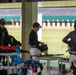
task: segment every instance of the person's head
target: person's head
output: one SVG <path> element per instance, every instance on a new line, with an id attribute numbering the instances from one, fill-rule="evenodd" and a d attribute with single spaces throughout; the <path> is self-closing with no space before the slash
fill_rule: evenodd
<path id="1" fill-rule="evenodd" d="M 74 26 L 75 31 L 76 29 L 76 21 L 75 19 Z"/>
<path id="2" fill-rule="evenodd" d="M 37 22 L 36 21 L 33 25 L 33 30 L 37 32 L 39 29 L 40 28 L 41 28 L 40 24 Z"/>
<path id="3" fill-rule="evenodd" d="M 0 21 L 0 27 L 4 27 L 6 23 L 5 19 L 3 18 L 1 18 Z"/>

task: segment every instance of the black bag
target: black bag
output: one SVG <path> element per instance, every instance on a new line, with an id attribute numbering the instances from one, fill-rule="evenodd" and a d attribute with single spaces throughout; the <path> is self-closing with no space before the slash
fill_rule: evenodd
<path id="1" fill-rule="evenodd" d="M 13 74 L 9 74 L 12 75 L 19 75 L 16 73 L 11 73 Z"/>
<path id="2" fill-rule="evenodd" d="M 42 52 L 46 50 L 48 50 L 48 48 L 47 44 L 44 44 L 40 46 L 41 53 Z"/>
<path id="3" fill-rule="evenodd" d="M 0 70 L 0 75 L 7 75 L 7 70 L 3 69 L 4 70 Z"/>
<path id="4" fill-rule="evenodd" d="M 21 69 L 22 71 L 22 75 L 27 75 L 27 67 L 25 67 Z"/>

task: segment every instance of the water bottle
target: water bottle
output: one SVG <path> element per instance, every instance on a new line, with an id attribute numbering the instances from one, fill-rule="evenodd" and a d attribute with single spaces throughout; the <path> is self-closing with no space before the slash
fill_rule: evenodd
<path id="1" fill-rule="evenodd" d="M 19 54 L 20 52 L 20 46 L 18 45 L 16 45 L 16 53 Z"/>

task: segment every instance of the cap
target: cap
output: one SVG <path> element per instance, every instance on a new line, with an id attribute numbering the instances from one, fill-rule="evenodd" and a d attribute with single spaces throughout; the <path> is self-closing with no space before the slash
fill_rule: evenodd
<path id="1" fill-rule="evenodd" d="M 41 28 L 40 24 L 37 22 L 36 21 L 33 25 L 33 27 L 37 28 Z"/>
<path id="2" fill-rule="evenodd" d="M 4 18 L 1 18 L 0 21 L 0 25 L 5 25 L 6 23 Z"/>

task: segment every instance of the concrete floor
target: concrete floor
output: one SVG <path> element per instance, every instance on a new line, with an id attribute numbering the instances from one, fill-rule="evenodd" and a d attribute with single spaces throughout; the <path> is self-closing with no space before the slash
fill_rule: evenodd
<path id="1" fill-rule="evenodd" d="M 70 75 L 70 73 L 62 74 L 58 74 L 58 72 L 56 71 L 52 71 L 50 75 Z M 48 73 L 48 75 L 49 75 L 49 74 Z"/>
<path id="2" fill-rule="evenodd" d="M 50 75 L 70 75 L 70 73 L 62 74 L 58 74 L 58 71 L 51 71 Z M 50 73 L 46 74 L 49 75 L 49 74 Z"/>
<path id="3" fill-rule="evenodd" d="M 62 72 L 62 74 L 59 72 L 58 74 L 58 70 L 56 70 L 52 69 L 54 70 L 50 69 L 50 75 L 66 75 L 70 75 L 70 72 L 68 72 L 64 74 Z M 46 75 L 49 75 L 49 71 L 48 69 L 48 74 Z"/>

